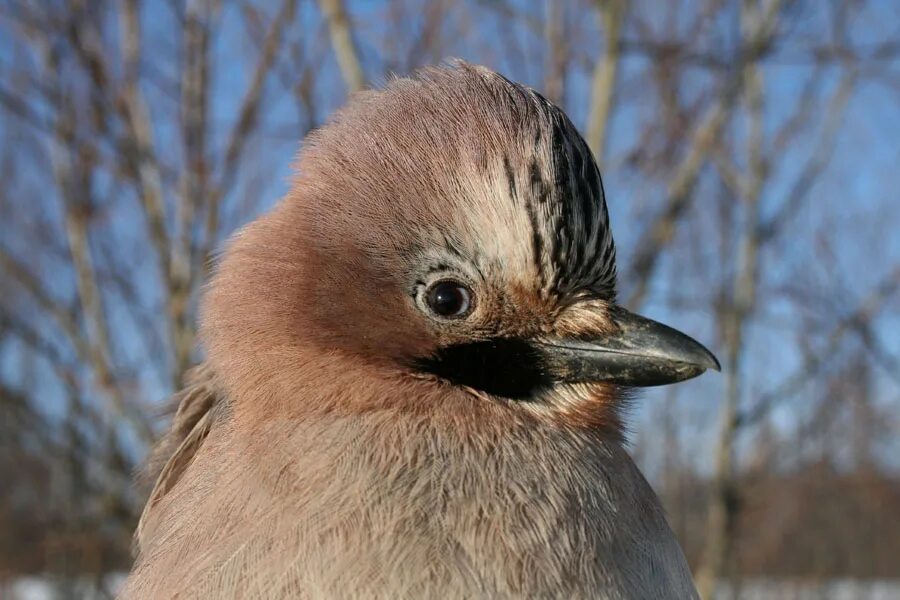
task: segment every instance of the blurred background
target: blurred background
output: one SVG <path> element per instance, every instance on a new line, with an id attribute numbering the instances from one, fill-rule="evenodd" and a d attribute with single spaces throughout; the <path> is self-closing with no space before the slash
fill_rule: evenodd
<path id="1" fill-rule="evenodd" d="M 130 537 L 144 498 L 131 476 L 166 423 L 164 401 L 203 352 L 196 345 L 196 303 L 218 247 L 238 227 L 273 205 L 285 191 L 291 162 L 303 137 L 357 90 L 454 56 L 481 63 L 534 87 L 565 108 L 590 144 L 603 173 L 619 253 L 620 295 L 626 305 L 674 325 L 707 343 L 721 358 L 724 372 L 640 396 L 631 413 L 630 447 L 667 508 L 705 598 L 900 598 L 900 132 L 900 3 L 893 0 L 434 0 L 269 0 L 110 0 L 0 1 L 0 598 L 80 598 L 109 596 L 130 561 Z"/>

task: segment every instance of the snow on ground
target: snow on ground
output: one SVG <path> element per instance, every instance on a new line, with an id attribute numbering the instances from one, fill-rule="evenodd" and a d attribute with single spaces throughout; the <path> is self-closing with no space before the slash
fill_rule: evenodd
<path id="1" fill-rule="evenodd" d="M 716 600 L 900 600 L 900 580 L 874 581 L 834 580 L 823 582 L 810 582 L 767 580 L 749 580 L 741 585 L 739 594 L 736 598 L 725 584 L 716 596 Z"/>
<path id="2" fill-rule="evenodd" d="M 127 573 L 113 573 L 103 577 L 99 583 L 91 579 L 85 579 L 74 582 L 70 581 L 65 583 L 49 577 L 25 577 L 17 579 L 11 583 L 0 583 L 0 600 L 106 600 L 114 597 L 116 592 L 123 584 Z"/>

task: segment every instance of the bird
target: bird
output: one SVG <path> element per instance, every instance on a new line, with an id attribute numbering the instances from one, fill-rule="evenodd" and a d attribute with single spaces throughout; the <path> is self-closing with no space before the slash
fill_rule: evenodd
<path id="1" fill-rule="evenodd" d="M 630 311 L 616 302 L 616 253 L 601 175 L 588 146 L 564 112 L 540 93 L 484 67 L 456 59 L 387 81 L 381 88 L 359 92 L 302 143 L 287 193 L 271 210 L 238 231 L 225 245 L 203 294 L 199 312 L 199 338 L 206 356 L 174 398 L 179 410 L 148 462 L 155 481 L 135 534 L 135 561 L 120 598 L 697 598 L 688 564 L 652 489 L 628 453 L 623 420 L 635 388 L 680 382 L 720 366 L 711 352 L 688 335 Z"/>

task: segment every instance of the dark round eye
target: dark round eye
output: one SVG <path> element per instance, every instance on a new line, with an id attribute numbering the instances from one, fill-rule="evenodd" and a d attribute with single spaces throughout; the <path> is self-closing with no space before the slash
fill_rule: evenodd
<path id="1" fill-rule="evenodd" d="M 425 298 L 428 305 L 437 315 L 444 317 L 460 317 L 468 313 L 471 307 L 471 294 L 468 288 L 457 282 L 449 280 L 435 282 L 427 291 Z"/>

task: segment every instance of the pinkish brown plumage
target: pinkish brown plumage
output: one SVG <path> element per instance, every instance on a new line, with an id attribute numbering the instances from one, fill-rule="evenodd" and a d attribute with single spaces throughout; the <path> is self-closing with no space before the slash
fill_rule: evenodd
<path id="1" fill-rule="evenodd" d="M 274 210 L 242 230 L 230 243 L 203 300 L 201 333 L 208 361 L 183 396 L 181 413 L 158 456 L 168 457 L 137 531 L 138 558 L 122 595 L 126 598 L 533 597 L 694 598 L 690 573 L 655 496 L 622 447 L 620 428 L 621 385 L 647 385 L 683 380 L 716 365 L 710 354 L 687 337 L 614 306 L 615 255 L 599 174 L 581 137 L 561 112 L 534 92 L 483 68 L 457 63 L 391 82 L 384 91 L 364 92 L 304 144 L 292 189 Z"/>

